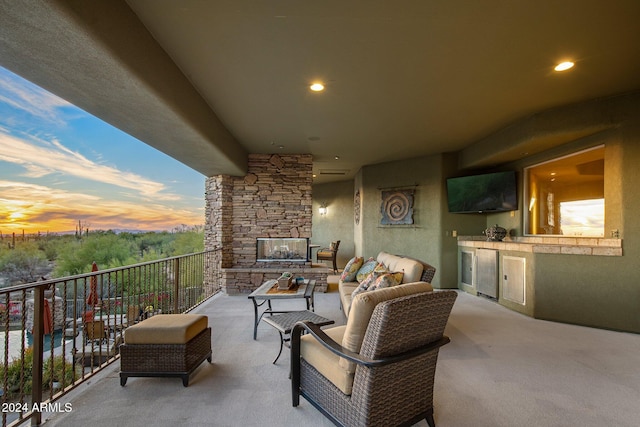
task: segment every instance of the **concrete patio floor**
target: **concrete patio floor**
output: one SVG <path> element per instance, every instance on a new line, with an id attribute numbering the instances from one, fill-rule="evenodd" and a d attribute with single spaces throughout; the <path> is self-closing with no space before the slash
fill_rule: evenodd
<path id="1" fill-rule="evenodd" d="M 442 348 L 436 372 L 435 403 L 435 419 L 438 427 L 485 426 L 551 426 L 566 425 L 599 426 L 603 425 L 636 426 L 640 415 L 637 405 L 640 395 L 640 336 L 531 319 L 482 298 L 460 292 L 446 330 L 452 343 Z M 60 400 L 71 403 L 72 411 L 65 413 L 46 414 L 46 427 L 115 426 L 123 427 L 144 425 L 165 426 L 328 426 L 333 425 L 303 399 L 297 409 L 291 406 L 289 373 L 289 353 L 285 351 L 276 365 L 271 364 L 278 351 L 279 341 L 277 331 L 261 321 L 256 342 L 252 338 L 253 305 L 246 295 L 230 296 L 219 294 L 197 308 L 196 312 L 207 315 L 212 329 L 213 362 L 202 365 L 192 374 L 189 387 L 184 388 L 179 378 L 130 378 L 124 388 L 119 385 L 119 360 Z M 344 323 L 336 292 L 316 293 L 316 313 L 336 320 L 336 324 Z M 304 310 L 303 301 L 277 301 L 276 309 Z M 423 420 L 417 426 L 427 426 Z"/>
<path id="2" fill-rule="evenodd" d="M 272 364 L 279 350 L 279 335 L 275 329 L 263 322 L 259 324 L 257 340 L 252 339 L 253 305 L 246 295 L 230 296 L 219 294 L 198 307 L 192 312 L 207 315 L 212 332 L 212 363 L 205 362 L 191 375 L 188 388 L 183 387 L 180 378 L 129 378 L 125 387 L 119 385 L 119 361 L 117 361 L 64 397 L 61 402 L 71 402 L 72 410 L 68 413 L 52 414 L 43 425 L 50 426 L 138 426 L 148 424 L 156 426 L 216 426 L 287 425 L 328 426 L 333 425 L 308 404 L 292 409 L 289 373 L 289 354 L 286 347 L 276 365 Z M 337 325 L 345 322 L 340 310 L 337 293 L 315 293 L 315 312 L 336 320 Z M 304 300 L 282 300 L 273 303 L 274 309 L 291 310 L 305 310 Z"/>

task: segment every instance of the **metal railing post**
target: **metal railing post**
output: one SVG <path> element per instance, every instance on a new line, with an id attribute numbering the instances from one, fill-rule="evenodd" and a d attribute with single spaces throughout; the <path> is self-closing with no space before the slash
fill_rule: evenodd
<path id="1" fill-rule="evenodd" d="M 43 351 L 44 329 L 44 286 L 39 286 L 34 288 L 34 321 L 32 334 L 33 336 L 33 356 L 32 379 L 32 405 L 37 404 L 39 405 L 42 401 L 43 371 Z M 40 411 L 33 411 L 31 418 L 31 425 L 36 426 L 40 425 L 42 416 Z"/>
<path id="2" fill-rule="evenodd" d="M 180 259 L 175 257 L 174 268 L 174 313 L 179 313 L 179 302 L 180 296 L 179 292 L 180 282 Z"/>

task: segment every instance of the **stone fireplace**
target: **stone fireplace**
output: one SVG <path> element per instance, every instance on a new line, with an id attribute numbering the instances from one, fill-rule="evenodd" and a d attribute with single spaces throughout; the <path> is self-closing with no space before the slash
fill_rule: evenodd
<path id="1" fill-rule="evenodd" d="M 205 193 L 206 202 L 205 211 L 205 249 L 220 248 L 218 263 L 219 267 L 221 286 L 227 294 L 250 293 L 266 280 L 278 278 L 283 271 L 289 271 L 298 276 L 316 280 L 318 292 L 326 290 L 326 279 L 329 269 L 325 267 L 313 267 L 306 254 L 302 260 L 281 259 L 265 262 L 258 252 L 258 239 L 277 239 L 288 243 L 303 242 L 306 246 L 311 236 L 312 206 L 312 156 L 305 154 L 250 154 L 248 158 L 248 173 L 243 177 L 221 175 L 207 178 Z M 289 246 L 283 243 L 278 246 Z"/>

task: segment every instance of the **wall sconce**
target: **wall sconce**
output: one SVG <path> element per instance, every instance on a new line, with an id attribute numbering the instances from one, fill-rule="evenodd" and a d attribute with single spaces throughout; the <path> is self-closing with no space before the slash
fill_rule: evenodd
<path id="1" fill-rule="evenodd" d="M 327 213 L 327 207 L 325 203 L 324 203 L 320 205 L 319 210 L 319 214 L 322 215 L 326 215 Z"/>

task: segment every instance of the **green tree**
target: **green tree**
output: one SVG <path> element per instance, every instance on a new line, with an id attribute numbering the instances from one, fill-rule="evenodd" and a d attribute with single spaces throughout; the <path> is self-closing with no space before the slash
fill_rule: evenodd
<path id="1" fill-rule="evenodd" d="M 59 250 L 65 245 L 65 241 L 69 241 L 73 240 L 73 236 L 68 235 L 64 236 L 51 235 L 47 235 L 47 236 L 37 241 L 39 249 L 45 254 L 46 258 L 50 261 L 54 261 L 58 256 Z"/>
<path id="2" fill-rule="evenodd" d="M 21 242 L 13 249 L 3 250 L 0 259 L 0 270 L 9 280 L 11 284 L 20 283 L 29 283 L 39 280 L 41 275 L 46 274 L 48 264 L 45 254 L 39 250 L 37 244 L 30 242 Z"/>
<path id="3" fill-rule="evenodd" d="M 147 254 L 152 253 L 160 255 L 159 257 L 168 250 L 170 243 L 173 238 L 170 233 L 164 232 L 160 233 L 152 232 L 148 232 L 135 235 L 135 240 L 140 251 L 140 257 L 145 258 Z"/>
<path id="4" fill-rule="evenodd" d="M 204 231 L 197 229 L 195 229 L 180 232 L 175 234 L 175 238 L 170 249 L 170 256 L 182 255 L 192 253 L 204 251 Z"/>
<path id="5" fill-rule="evenodd" d="M 92 263 L 95 261 L 101 269 L 113 268 L 131 264 L 135 264 L 139 259 L 136 257 L 137 249 L 134 243 L 126 239 L 117 237 L 119 236 L 110 231 L 107 232 L 92 232 L 80 241 L 72 241 L 67 243 L 60 251 L 57 262 L 55 273 L 57 277 L 80 274 L 90 272 Z"/>

